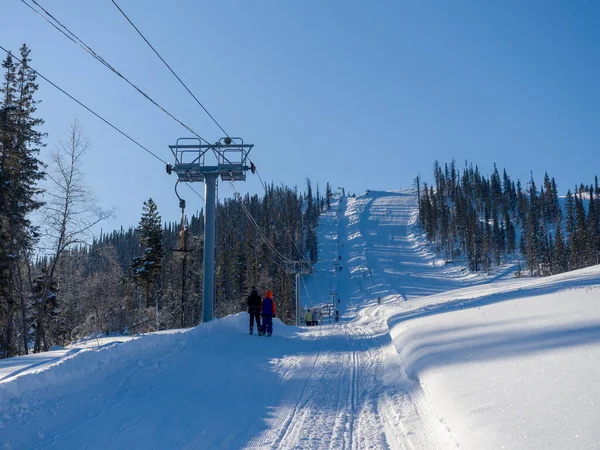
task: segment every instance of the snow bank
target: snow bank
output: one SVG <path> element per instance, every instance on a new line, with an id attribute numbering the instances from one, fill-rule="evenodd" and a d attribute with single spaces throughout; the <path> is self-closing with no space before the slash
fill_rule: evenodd
<path id="1" fill-rule="evenodd" d="M 449 293 L 416 302 L 414 308 L 395 311 L 388 320 L 393 341 L 407 375 L 420 384 L 432 409 L 451 437 L 461 448 L 488 449 L 594 448 L 598 445 L 600 408 L 600 380 L 597 375 L 600 352 L 600 266 L 548 278 L 516 281 L 467 289 L 457 292 L 455 298 Z"/>
<path id="2" fill-rule="evenodd" d="M 317 343 L 312 339 L 304 339 L 305 330 L 286 326 L 276 317 L 273 337 L 248 336 L 248 313 L 240 313 L 221 319 L 216 319 L 189 330 L 142 335 L 133 340 L 100 348 L 86 348 L 38 371 L 14 376 L 0 384 L 0 447 L 15 448 L 171 448 L 201 442 L 203 448 L 243 448 L 254 434 L 264 431 L 267 425 L 262 419 L 268 416 L 266 400 L 274 391 L 281 395 L 280 374 L 273 368 L 289 351 L 310 354 Z M 254 431 L 248 434 L 249 426 Z"/>
<path id="3" fill-rule="evenodd" d="M 54 390 L 61 387 L 68 387 L 74 382 L 85 380 L 90 384 L 130 366 L 143 366 L 154 360 L 181 352 L 191 346 L 203 346 L 207 349 L 215 344 L 215 335 L 238 334 L 247 328 L 247 313 L 240 313 L 220 319 L 216 319 L 191 329 L 171 330 L 128 337 L 117 336 L 101 339 L 82 340 L 74 347 L 62 352 L 55 351 L 31 355 L 30 358 L 38 358 L 41 362 L 40 366 L 21 374 L 19 364 L 12 366 L 17 368 L 13 374 L 8 373 L 4 374 L 4 381 L 0 380 L 0 411 L 13 399 L 38 390 Z M 279 335 L 292 336 L 299 330 L 294 327 L 288 327 L 275 317 L 274 328 Z M 15 358 L 2 361 L 10 363 Z"/>
<path id="4" fill-rule="evenodd" d="M 96 375 L 105 376 L 123 369 L 133 363 L 142 363 L 144 359 L 155 358 L 161 354 L 178 351 L 185 346 L 187 341 L 181 336 L 148 334 L 142 339 L 135 339 L 125 342 L 114 342 L 103 346 L 78 349 L 73 349 L 65 353 L 58 361 L 23 374 L 19 374 L 5 381 L 0 381 L 0 411 L 11 399 L 39 389 L 55 389 L 60 387 L 67 386 L 76 381 L 85 379 L 92 380 Z"/>

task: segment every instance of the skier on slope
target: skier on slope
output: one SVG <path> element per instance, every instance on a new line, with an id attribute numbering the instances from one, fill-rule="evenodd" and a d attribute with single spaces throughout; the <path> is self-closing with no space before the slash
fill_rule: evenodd
<path id="1" fill-rule="evenodd" d="M 272 320 L 276 315 L 276 305 L 273 299 L 273 294 L 271 290 L 267 290 L 266 295 L 262 302 L 261 307 L 261 312 L 263 324 L 262 325 L 262 333 L 264 336 L 265 332 L 268 336 L 272 336 L 273 327 Z"/>
<path id="2" fill-rule="evenodd" d="M 254 285 L 250 294 L 247 299 L 247 304 L 248 310 L 250 317 L 250 321 L 249 325 L 250 335 L 254 334 L 253 333 L 253 323 L 255 319 L 256 321 L 258 334 L 261 335 L 262 331 L 260 319 L 261 307 L 261 297 L 258 293 Z"/>

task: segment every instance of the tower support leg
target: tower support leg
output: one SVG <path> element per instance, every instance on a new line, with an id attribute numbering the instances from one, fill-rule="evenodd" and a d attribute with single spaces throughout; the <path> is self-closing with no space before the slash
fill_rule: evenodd
<path id="1" fill-rule="evenodd" d="M 203 323 L 211 320 L 213 316 L 214 294 L 214 277 L 215 231 L 216 207 L 216 186 L 218 173 L 204 173 L 205 183 L 205 198 L 204 221 L 204 255 L 203 260 L 204 264 L 203 273 L 203 298 L 202 321 Z"/>

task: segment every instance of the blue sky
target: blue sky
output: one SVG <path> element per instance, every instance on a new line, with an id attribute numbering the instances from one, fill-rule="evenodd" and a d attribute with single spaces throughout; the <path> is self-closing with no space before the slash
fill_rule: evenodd
<path id="1" fill-rule="evenodd" d="M 491 172 L 494 162 L 515 179 L 528 180 L 531 170 L 539 186 L 545 171 L 556 178 L 561 194 L 579 182 L 591 183 L 600 170 L 600 4 L 594 1 L 342 1 L 242 0 L 158 2 L 119 0 L 118 3 L 227 132 L 256 145 L 250 155 L 264 181 L 303 188 L 307 177 L 324 190 L 326 181 L 358 194 L 366 189 L 397 189 L 411 186 L 417 173 L 430 180 L 434 159 L 444 163 L 454 158 L 462 169 L 465 160 L 477 164 L 485 175 Z M 165 160 L 173 161 L 168 145 L 191 134 L 25 6 L 20 0 L 3 0 L 0 45 L 16 51 L 24 41 L 32 50 L 32 66 Z M 167 176 L 162 163 L 150 156 L 40 79 L 39 114 L 44 120 L 49 150 L 77 115 L 93 148 L 84 164 L 87 180 L 102 205 L 117 207 L 116 218 L 103 226 L 105 230 L 138 224 L 144 200 L 154 198 L 164 219 L 177 220 L 180 214 L 174 191 L 175 175 Z M 223 133 L 185 91 L 109 1 L 37 1 L 144 91 L 209 141 L 216 141 Z M 262 193 L 258 177 L 249 173 L 247 182 L 235 185 L 239 192 Z M 185 187 L 180 188 L 190 213 L 202 207 L 202 201 Z M 231 187 L 221 182 L 219 196 L 231 196 Z M 194 185 L 202 193 L 203 184 Z"/>

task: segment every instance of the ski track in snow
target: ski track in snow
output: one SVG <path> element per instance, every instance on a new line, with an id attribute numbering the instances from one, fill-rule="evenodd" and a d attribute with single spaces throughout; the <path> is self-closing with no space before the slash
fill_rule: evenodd
<path id="1" fill-rule="evenodd" d="M 321 341 L 318 351 L 305 365 L 311 369 L 302 375 L 307 378 L 301 389 L 286 390 L 286 398 L 282 400 L 268 429 L 252 440 L 246 448 L 257 449 L 276 448 L 337 449 L 388 448 L 383 433 L 377 431 L 378 414 L 377 403 L 370 398 L 370 393 L 377 380 L 377 368 L 381 366 L 380 356 L 377 351 L 361 349 L 356 340 L 368 338 L 368 334 L 346 323 L 339 327 L 324 326 L 310 334 Z M 364 433 L 370 429 L 375 429 L 374 433 Z M 296 371 L 295 378 L 301 374 Z M 335 341 L 335 345 L 331 346 L 331 341 Z"/>

